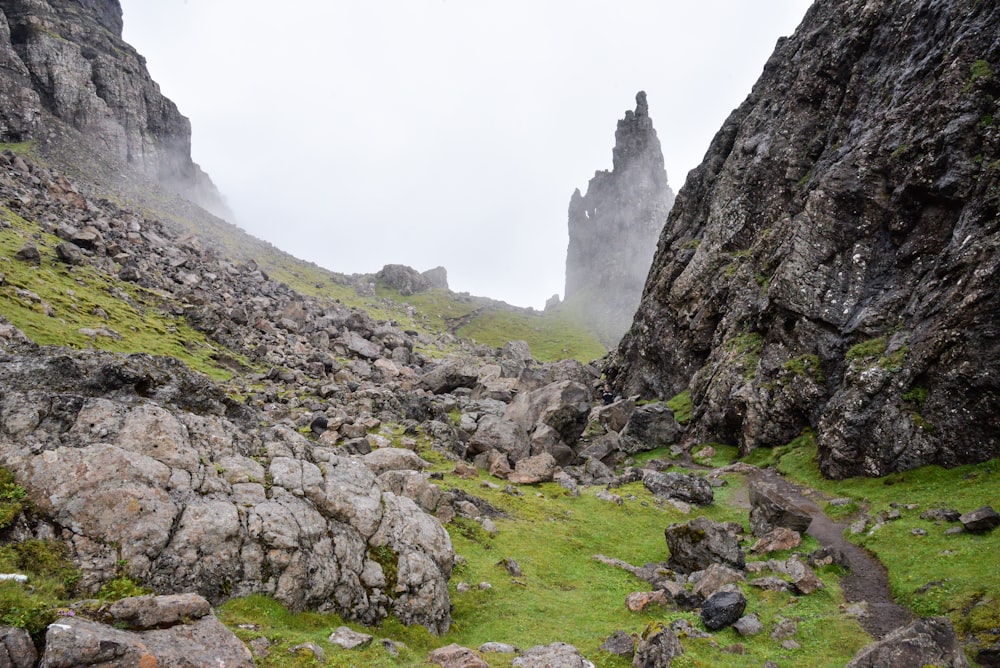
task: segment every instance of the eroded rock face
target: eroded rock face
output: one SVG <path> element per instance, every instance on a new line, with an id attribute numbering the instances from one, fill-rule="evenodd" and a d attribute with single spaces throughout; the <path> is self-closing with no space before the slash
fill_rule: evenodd
<path id="1" fill-rule="evenodd" d="M 227 401 L 215 387 L 175 362 L 140 355 L 127 358 L 106 353 L 0 352 L 0 463 L 14 472 L 45 519 L 46 531 L 67 543 L 83 574 L 83 588 L 93 590 L 113 577 L 119 560 L 130 576 L 164 592 L 195 591 L 212 601 L 257 592 L 269 594 L 295 609 L 333 610 L 370 625 L 390 614 L 440 633 L 448 629 L 451 614 L 447 585 L 454 557 L 449 537 L 439 522 L 410 500 L 380 488 L 373 471 L 361 458 L 349 457 L 312 442 L 288 426 L 256 427 L 260 420 L 241 412 L 235 421 L 226 417 Z M 416 454 L 388 449 L 390 455 Z"/>
<path id="2" fill-rule="evenodd" d="M 597 171 L 583 196 L 578 189 L 572 195 L 569 206 L 569 244 L 567 254 L 565 300 L 579 300 L 592 323 L 609 346 L 615 344 L 627 329 L 639 300 L 658 237 L 675 197 L 668 184 L 659 140 L 650 118 L 645 92 L 636 95 L 636 108 L 625 112 L 625 118 L 618 121 L 612 171 Z"/>
<path id="3" fill-rule="evenodd" d="M 793 37 L 781 40 L 752 92 L 715 137 L 702 164 L 689 175 L 664 228 L 636 320 L 607 371 L 622 394 L 667 398 L 689 388 L 696 408 L 687 432 L 692 442 L 717 441 L 739 444 L 742 451 L 788 443 L 807 427 L 815 431 L 821 469 L 829 476 L 882 475 L 931 463 L 948 466 L 1000 456 L 996 415 L 1000 414 L 1000 340 L 995 336 L 1000 308 L 995 269 L 1000 262 L 1000 171 L 984 157 L 997 155 L 1000 144 L 995 101 L 1000 94 L 1000 7 L 981 3 L 972 8 L 938 0 L 891 2 L 839 0 L 814 4 Z"/>
<path id="4" fill-rule="evenodd" d="M 197 203 L 220 212 L 225 208 L 215 187 L 190 156 L 191 125 L 171 101 L 164 97 L 146 69 L 145 60 L 122 39 L 122 10 L 117 0 L 86 0 L 72 3 L 41 0 L 3 0 L 0 4 L 0 95 L 0 139 L 5 142 L 39 140 L 41 149 L 56 155 L 67 148 L 59 146 L 57 136 L 68 130 L 73 134 L 71 141 L 93 148 L 88 159 L 99 161 L 112 169 L 124 166 L 156 180 Z"/>

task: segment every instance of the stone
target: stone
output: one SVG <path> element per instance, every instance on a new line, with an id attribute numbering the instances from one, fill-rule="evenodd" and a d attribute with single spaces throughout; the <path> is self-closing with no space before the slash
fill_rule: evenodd
<path id="1" fill-rule="evenodd" d="M 45 646 L 40 665 L 48 667 L 65 666 L 81 666 L 113 663 L 124 666 L 169 665 L 225 665 L 234 668 L 251 668 L 255 664 L 249 649 L 213 616 L 209 615 L 189 623 L 173 625 L 167 628 L 133 632 L 125 631 L 80 618 L 64 618 L 48 627 L 45 637 Z"/>
<path id="2" fill-rule="evenodd" d="M 388 471 L 421 471 L 431 465 L 414 452 L 408 449 L 387 447 L 373 450 L 367 454 L 363 455 L 362 460 L 367 467 L 377 476 Z"/>
<path id="3" fill-rule="evenodd" d="M 802 542 L 801 534 L 797 531 L 784 527 L 776 527 L 758 539 L 749 550 L 755 554 L 767 554 L 772 552 L 790 550 L 799 546 Z"/>
<path id="4" fill-rule="evenodd" d="M 126 625 L 132 629 L 145 630 L 179 623 L 186 619 L 199 619 L 212 613 L 211 604 L 205 599 L 195 593 L 163 596 L 146 596 L 127 598 L 116 601 L 109 607 L 108 612 L 113 619 Z"/>
<path id="5" fill-rule="evenodd" d="M 864 648 L 847 664 L 847 668 L 908 668 L 912 666 L 940 665 L 952 668 L 965 668 L 969 665 L 961 643 L 955 633 L 950 620 L 944 616 L 919 619 L 904 627 L 891 632 L 882 639 L 871 644 Z"/>
<path id="6" fill-rule="evenodd" d="M 292 646 L 288 649 L 289 654 L 296 655 L 309 652 L 315 660 L 321 664 L 326 662 L 326 654 L 322 647 L 312 642 L 307 642 Z"/>
<path id="7" fill-rule="evenodd" d="M 469 454 L 476 454 L 493 450 L 505 454 L 508 464 L 512 466 L 531 454 L 531 446 L 528 433 L 521 424 L 498 416 L 486 415 L 479 420 L 476 431 L 469 440 L 468 449 Z"/>
<path id="8" fill-rule="evenodd" d="M 6 626 L 0 626 L 0 668 L 34 668 L 38 660 L 38 654 L 30 635 L 26 629 Z"/>
<path id="9" fill-rule="evenodd" d="M 514 654 L 518 653 L 520 650 L 515 646 L 507 643 L 495 642 L 485 642 L 477 648 L 480 653 Z"/>
<path id="10" fill-rule="evenodd" d="M 710 505 L 714 500 L 714 493 L 708 481 L 701 477 L 695 475 L 678 473 L 664 473 L 650 470 L 646 470 L 643 475 L 643 484 L 652 494 L 665 498 L 671 498 L 698 505 Z"/>
<path id="11" fill-rule="evenodd" d="M 961 515 L 959 519 L 966 531 L 977 533 L 983 533 L 991 530 L 1000 525 L 1000 515 L 992 507 L 988 505 Z"/>
<path id="12" fill-rule="evenodd" d="M 437 648 L 427 656 L 427 660 L 431 663 L 442 668 L 489 668 L 489 664 L 484 661 L 482 657 L 477 654 L 467 647 L 463 647 L 460 645 L 452 644 Z"/>
<path id="13" fill-rule="evenodd" d="M 818 576 L 802 561 L 798 554 L 790 556 L 786 563 L 786 568 L 787 572 L 791 577 L 795 589 L 799 594 L 808 595 L 818 590 L 826 588 Z"/>
<path id="14" fill-rule="evenodd" d="M 328 638 L 328 642 L 339 646 L 346 650 L 361 649 L 367 647 L 372 643 L 373 639 L 371 635 L 357 632 L 345 626 L 341 626 L 334 630 Z"/>
<path id="15" fill-rule="evenodd" d="M 572 380 L 560 380 L 532 391 L 518 393 L 505 411 L 504 418 L 519 424 L 531 435 L 541 427 L 547 427 L 555 432 L 560 440 L 569 447 L 575 445 L 586 426 L 591 407 L 591 393 L 586 385 Z M 539 454 L 536 450 L 532 454 Z"/>
<path id="16" fill-rule="evenodd" d="M 514 668 L 594 668 L 594 664 L 584 658 L 574 646 L 561 642 L 556 642 L 549 645 L 532 647 L 511 662 Z"/>
<path id="17" fill-rule="evenodd" d="M 14 253 L 14 258 L 22 262 L 25 262 L 31 264 L 40 264 L 41 259 L 41 255 L 36 245 L 30 241 L 26 241 L 18 251 Z"/>
<path id="18" fill-rule="evenodd" d="M 622 630 L 617 630 L 603 642 L 599 648 L 602 651 L 625 658 L 634 656 L 636 642 L 635 638 Z"/>
<path id="19" fill-rule="evenodd" d="M 749 492 L 751 507 L 750 523 L 752 533 L 756 536 L 763 536 L 776 527 L 784 527 L 800 533 L 805 533 L 812 521 L 811 512 L 795 500 L 782 493 L 776 485 L 768 481 L 753 477 L 749 483 Z"/>
<path id="20" fill-rule="evenodd" d="M 699 517 L 686 523 L 669 525 L 664 532 L 670 553 L 668 566 L 683 573 L 689 573 L 705 569 L 714 563 L 721 563 L 741 571 L 745 564 L 745 555 L 736 538 L 726 526 L 703 517 Z"/>
<path id="21" fill-rule="evenodd" d="M 706 600 L 702 606 L 701 619 L 707 629 L 715 631 L 734 624 L 741 618 L 746 607 L 747 601 L 744 595 L 740 591 L 724 590 L 715 593 Z"/>
<path id="22" fill-rule="evenodd" d="M 684 650 L 677 636 L 672 629 L 660 623 L 654 623 L 647 626 L 637 644 L 632 663 L 632 668 L 669 668 L 674 658 L 682 654 Z"/>
<path id="23" fill-rule="evenodd" d="M 64 242 L 56 245 L 56 254 L 59 260 L 67 264 L 74 265 L 78 265 L 84 262 L 83 254 L 79 246 L 71 242 Z"/>
<path id="24" fill-rule="evenodd" d="M 665 591 L 661 589 L 650 592 L 635 592 L 628 595 L 625 601 L 626 606 L 629 611 L 635 613 L 639 613 L 644 611 L 651 606 L 669 607 L 671 600 Z"/>
<path id="25" fill-rule="evenodd" d="M 698 577 L 691 591 L 703 598 L 707 598 L 727 585 L 743 582 L 746 578 L 744 574 L 720 563 L 713 563 L 703 571 L 691 574 Z"/>
<path id="26" fill-rule="evenodd" d="M 551 454 L 543 453 L 541 454 L 518 461 L 513 472 L 507 477 L 511 482 L 517 484 L 533 484 L 551 481 L 557 468 L 556 460 Z"/>
<path id="27" fill-rule="evenodd" d="M 633 445 L 624 449 L 631 454 L 671 445 L 679 440 L 684 430 L 677 422 L 672 411 L 664 403 L 652 403 L 637 407 L 630 415 L 627 422 L 621 433 L 624 441 Z"/>
<path id="28" fill-rule="evenodd" d="M 762 633 L 764 629 L 763 625 L 756 613 L 741 617 L 733 624 L 733 628 L 743 637 L 753 636 Z"/>
<path id="29" fill-rule="evenodd" d="M 798 632 L 798 624 L 795 619 L 778 618 L 778 621 L 775 626 L 770 635 L 770 638 L 774 640 L 784 640 L 795 636 Z"/>

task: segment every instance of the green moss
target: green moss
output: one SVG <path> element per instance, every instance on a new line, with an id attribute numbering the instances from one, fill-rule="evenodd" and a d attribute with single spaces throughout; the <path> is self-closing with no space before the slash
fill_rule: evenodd
<path id="1" fill-rule="evenodd" d="M 391 596 L 395 591 L 398 581 L 399 554 L 387 545 L 382 545 L 369 549 L 368 554 L 369 559 L 379 564 L 381 568 L 386 581 L 386 592 Z"/>
<path id="2" fill-rule="evenodd" d="M 107 601 L 114 601 L 126 598 L 141 596 L 153 593 L 150 589 L 143 586 L 126 575 L 122 574 L 105 584 L 98 593 L 98 598 Z"/>
<path id="3" fill-rule="evenodd" d="M 672 411 L 675 420 L 679 425 L 687 424 L 693 418 L 694 406 L 689 390 L 684 390 L 665 402 L 667 407 Z"/>
<path id="4" fill-rule="evenodd" d="M 856 344 L 849 349 L 845 355 L 845 359 L 850 362 L 857 361 L 863 361 L 875 357 L 880 357 L 885 351 L 887 347 L 887 339 L 884 337 L 876 337 Z"/>
<path id="5" fill-rule="evenodd" d="M 902 345 L 890 354 L 884 356 L 879 360 L 878 365 L 882 368 L 893 373 L 898 373 L 904 366 L 909 354 L 909 347 L 906 345 Z"/>
<path id="6" fill-rule="evenodd" d="M 0 467 L 0 529 L 8 528 L 14 522 L 23 510 L 23 501 L 26 495 L 26 490 L 21 486 L 17 484 L 14 475 L 8 470 Z"/>
<path id="7" fill-rule="evenodd" d="M 929 395 L 929 391 L 925 388 L 917 386 L 916 385 L 902 395 L 902 400 L 920 405 L 924 403 Z"/>
<path id="8" fill-rule="evenodd" d="M 793 376 L 805 376 L 820 384 L 826 381 L 822 370 L 820 358 L 814 354 L 806 354 L 790 359 L 783 364 L 783 371 Z"/>
<path id="9" fill-rule="evenodd" d="M 967 92 L 972 89 L 976 81 L 980 79 L 989 79 L 993 77 L 993 71 L 989 62 L 984 59 L 980 59 L 973 62 L 970 67 L 970 75 L 968 80 L 964 89 Z"/>
<path id="10" fill-rule="evenodd" d="M 746 332 L 726 340 L 724 346 L 726 350 L 736 354 L 740 359 L 744 369 L 744 378 L 749 380 L 755 376 L 761 353 L 764 344 L 762 336 L 755 332 Z"/>

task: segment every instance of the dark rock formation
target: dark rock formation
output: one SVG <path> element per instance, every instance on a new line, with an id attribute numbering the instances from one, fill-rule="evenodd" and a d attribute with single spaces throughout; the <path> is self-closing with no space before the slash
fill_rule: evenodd
<path id="1" fill-rule="evenodd" d="M 969 665 L 950 620 L 944 616 L 924 619 L 919 619 L 907 626 L 897 630 L 882 639 L 868 646 L 856 655 L 848 665 L 848 668 L 906 668 L 912 666 L 936 665 L 952 668 L 963 668 Z"/>
<path id="2" fill-rule="evenodd" d="M 809 427 L 818 445 L 820 467 L 827 476 L 882 475 L 931 463 L 948 466 L 1000 456 L 1000 299 L 996 269 L 1000 261 L 1000 125 L 996 101 L 1000 94 L 1000 8 L 994 3 L 959 4 L 937 0 L 907 0 L 893 3 L 839 0 L 814 4 L 794 36 L 780 41 L 752 92 L 715 137 L 702 164 L 690 174 L 666 223 L 636 319 L 606 371 L 621 394 L 668 398 L 689 388 L 695 411 L 686 433 L 691 440 L 737 443 L 742 451 L 788 443 Z"/>
<path id="3" fill-rule="evenodd" d="M 122 11 L 118 0 L 79 0 L 75 2 L 36 0 L 1 0 L 0 5 L 0 142 L 36 141 L 40 150 L 62 165 L 97 165 L 99 171 L 109 176 L 125 168 L 143 177 L 148 177 L 210 210 L 226 212 L 215 186 L 190 157 L 191 124 L 161 92 L 148 73 L 144 58 L 122 40 Z"/>
<path id="4" fill-rule="evenodd" d="M 701 618 L 706 628 L 713 631 L 721 629 L 736 623 L 742 616 L 748 601 L 740 591 L 724 590 L 716 593 L 709 597 L 702 606 Z"/>
<path id="5" fill-rule="evenodd" d="M 649 114 L 645 92 L 638 92 L 635 111 L 626 111 L 625 118 L 618 121 L 612 171 L 598 171 L 589 183 L 586 196 L 575 190 L 569 205 L 569 242 L 566 264 L 565 301 L 582 303 L 585 312 L 606 343 L 614 346 L 631 323 L 656 246 L 657 239 L 674 199 L 674 194 L 668 185 L 660 144 Z"/>

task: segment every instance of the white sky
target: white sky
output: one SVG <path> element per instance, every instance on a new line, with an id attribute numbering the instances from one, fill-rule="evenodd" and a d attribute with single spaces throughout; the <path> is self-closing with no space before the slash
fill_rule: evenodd
<path id="1" fill-rule="evenodd" d="M 214 179 L 243 228 L 295 255 L 343 273 L 372 273 L 392 262 L 422 270 L 446 266 L 451 289 L 540 309 L 549 296 L 563 292 L 569 199 L 575 187 L 584 191 L 595 170 L 610 169 L 616 123 L 643 89 L 664 151 L 669 183 L 677 191 L 727 116 L 750 92 L 779 36 L 792 34 L 811 0 L 349 0 L 123 0 L 125 39 L 146 57 L 153 77 L 193 124 L 193 157 Z"/>

